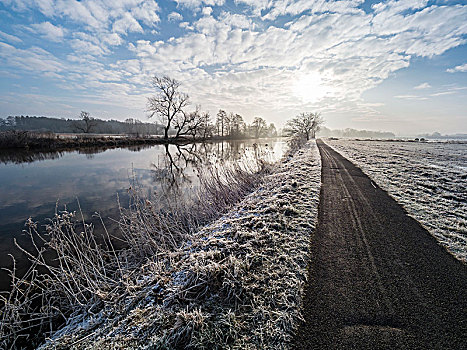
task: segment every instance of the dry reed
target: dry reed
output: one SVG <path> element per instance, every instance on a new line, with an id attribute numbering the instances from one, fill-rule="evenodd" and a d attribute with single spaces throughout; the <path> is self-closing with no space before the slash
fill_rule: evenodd
<path id="1" fill-rule="evenodd" d="M 70 326 L 84 319 L 99 319 L 101 314 L 118 319 L 117 315 L 125 314 L 141 294 L 141 276 L 146 271 L 159 271 L 166 262 L 179 254 L 182 246 L 200 227 L 219 217 L 260 183 L 263 176 L 271 170 L 271 166 L 265 163 L 260 163 L 220 168 L 210 167 L 204 169 L 200 178 L 200 186 L 188 202 L 180 196 L 166 197 L 164 201 L 149 201 L 143 197 L 136 183 L 129 190 L 131 201 L 128 209 L 121 208 L 120 234 L 118 238 L 126 242 L 126 248 L 118 251 L 114 247 L 115 237 L 111 237 L 104 227 L 104 237 L 98 241 L 93 226 L 77 218 L 84 216 L 66 211 L 58 212 L 45 227 L 46 233 L 40 234 L 36 223 L 29 219 L 26 232 L 30 236 L 33 250 L 29 251 L 17 246 L 31 261 L 31 269 L 21 278 L 17 278 L 15 268 L 10 271 L 12 282 L 11 293 L 0 295 L 1 310 L 0 327 L 0 348 L 20 348 L 24 343 L 36 344 L 41 338 L 34 338 L 33 334 L 41 334 L 47 337 L 64 325 Z M 179 314 L 179 322 L 193 328 L 197 317 Z M 162 284 L 158 273 L 151 278 L 155 285 Z M 158 289 L 151 287 L 152 292 Z"/>

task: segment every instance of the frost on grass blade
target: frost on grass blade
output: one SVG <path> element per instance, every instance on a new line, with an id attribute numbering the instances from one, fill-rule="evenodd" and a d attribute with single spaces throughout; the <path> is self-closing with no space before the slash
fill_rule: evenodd
<path id="1" fill-rule="evenodd" d="M 307 276 L 309 238 L 315 227 L 319 197 L 321 166 L 319 153 L 314 141 L 287 158 L 271 175 L 267 175 L 255 190 L 217 220 L 197 231 L 182 236 L 186 239 L 175 249 L 159 252 L 154 248 L 155 255 L 146 255 L 146 263 L 128 271 L 122 281 L 128 285 L 125 293 L 119 295 L 114 304 L 104 307 L 98 317 L 100 323 L 78 320 L 55 335 L 44 345 L 43 349 L 67 348 L 76 349 L 90 348 L 109 349 L 135 348 L 248 349 L 288 348 L 301 317 L 302 295 Z"/>

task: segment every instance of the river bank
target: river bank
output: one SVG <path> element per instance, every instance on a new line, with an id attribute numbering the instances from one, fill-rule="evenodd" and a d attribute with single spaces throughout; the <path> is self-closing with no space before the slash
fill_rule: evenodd
<path id="1" fill-rule="evenodd" d="M 117 305 L 108 305 L 92 315 L 79 315 L 69 320 L 68 325 L 53 335 L 42 349 L 72 348 L 79 349 L 97 347 L 104 349 L 147 347 L 186 348 L 271 348 L 275 346 L 286 347 L 292 341 L 294 333 L 301 317 L 299 313 L 308 262 L 309 236 L 314 230 L 319 197 L 320 177 L 320 157 L 314 142 L 307 147 L 284 161 L 273 174 L 266 176 L 262 185 L 222 217 L 190 237 L 181 248 L 163 256 L 154 257 L 134 272 L 132 293 L 119 299 Z"/>
<path id="2" fill-rule="evenodd" d="M 0 150 L 23 150 L 46 151 L 64 151 L 72 149 L 86 148 L 90 149 L 95 148 L 110 147 L 122 147 L 146 145 L 173 144 L 178 144 L 180 145 L 199 142 L 206 142 L 229 141 L 229 140 L 238 141 L 238 139 L 233 139 L 219 136 L 206 138 L 188 137 L 184 137 L 164 139 L 163 137 L 154 135 L 148 136 L 114 135 L 88 134 L 57 134 L 49 132 L 40 132 L 18 131 L 10 131 L 0 132 Z"/>
<path id="3" fill-rule="evenodd" d="M 182 144 L 205 141 L 197 138 L 170 138 L 167 140 L 159 136 L 153 136 L 139 137 L 125 135 L 73 134 L 67 134 L 43 133 L 23 131 L 9 131 L 0 133 L 0 149 L 5 150 L 11 150 L 18 149 L 40 151 L 63 151 L 72 149 L 87 148 L 118 147 L 123 147 L 144 145 L 173 144 Z"/>

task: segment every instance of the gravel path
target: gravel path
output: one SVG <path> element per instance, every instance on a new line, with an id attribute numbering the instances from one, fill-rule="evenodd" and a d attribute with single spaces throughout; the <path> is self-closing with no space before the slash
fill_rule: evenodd
<path id="1" fill-rule="evenodd" d="M 317 229 L 312 238 L 309 276 L 304 303 L 304 324 L 300 327 L 296 340 L 296 347 L 302 349 L 465 349 L 467 342 L 467 266 L 448 254 L 424 228 L 407 214 L 389 195 L 378 187 L 357 167 L 322 142 L 318 141 L 322 162 L 322 182 Z"/>

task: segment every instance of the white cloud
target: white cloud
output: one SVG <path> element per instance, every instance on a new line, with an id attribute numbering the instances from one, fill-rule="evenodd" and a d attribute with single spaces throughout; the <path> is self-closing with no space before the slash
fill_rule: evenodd
<path id="1" fill-rule="evenodd" d="M 429 83 L 425 82 L 423 83 L 422 83 L 414 87 L 414 89 L 419 90 L 431 88 L 431 85 Z"/>
<path id="2" fill-rule="evenodd" d="M 33 24 L 30 26 L 34 32 L 38 33 L 39 34 L 43 37 L 49 40 L 57 42 L 63 41 L 63 38 L 66 32 L 66 30 L 60 26 L 56 26 L 49 22 L 41 22 L 43 23 Z"/>
<path id="3" fill-rule="evenodd" d="M 411 10 L 423 8 L 428 4 L 428 0 L 392 0 L 373 4 L 372 7 L 377 13 L 385 12 L 391 15 L 396 13 L 400 13 L 407 10 Z"/>
<path id="4" fill-rule="evenodd" d="M 335 1 L 313 0 L 298 0 L 294 1 L 284 0 L 276 0 L 271 3 L 262 1 L 253 1 L 252 3 L 255 8 L 256 12 L 262 10 L 271 9 L 263 18 L 269 20 L 273 20 L 282 15 L 299 15 L 305 13 L 317 14 L 322 13 L 351 13 L 355 14 L 362 13 L 362 10 L 357 9 L 356 6 L 357 6 L 365 1 L 359 0 L 345 0 Z M 242 2 L 249 2 L 251 1 L 239 0 Z"/>
<path id="5" fill-rule="evenodd" d="M 89 41 L 77 39 L 73 39 L 75 40 L 71 40 L 70 44 L 73 49 L 78 52 L 88 54 L 94 56 L 101 56 L 109 52 L 104 48 Z"/>
<path id="6" fill-rule="evenodd" d="M 151 0 L 146 0 L 141 2 L 138 6 L 132 8 L 131 13 L 135 19 L 140 20 L 146 25 L 150 27 L 154 27 L 160 20 L 158 13 L 160 9 L 158 5 L 155 1 Z"/>
<path id="7" fill-rule="evenodd" d="M 220 6 L 224 5 L 225 1 L 226 0 L 175 0 L 178 4 L 184 7 L 194 9 L 200 9 L 203 5 L 210 6 Z"/>
<path id="8" fill-rule="evenodd" d="M 156 1 L 152 0 L 119 0 L 115 1 L 99 0 L 84 0 L 80 1 L 58 0 L 11 0 L 6 2 L 18 11 L 27 11 L 32 8 L 36 8 L 45 16 L 51 18 L 62 18 L 72 22 L 86 26 L 89 31 L 105 31 L 115 26 L 120 33 L 135 32 L 139 32 L 142 24 L 153 28 L 160 20 L 158 13 L 160 9 Z"/>
<path id="9" fill-rule="evenodd" d="M 0 60 L 6 63 L 10 67 L 14 67 L 29 72 L 39 73 L 48 72 L 62 72 L 65 66 L 51 54 L 48 52 L 38 47 L 33 47 L 26 50 L 18 49 L 11 45 L 0 42 Z"/>
<path id="10" fill-rule="evenodd" d="M 203 7 L 202 12 L 202 14 L 206 16 L 210 16 L 211 15 L 213 10 L 212 9 L 211 7 Z"/>
<path id="11" fill-rule="evenodd" d="M 0 32 L 0 38 L 4 38 L 3 39 L 12 43 L 18 43 L 22 42 L 22 39 L 13 35 L 8 34 L 1 31 Z"/>
<path id="12" fill-rule="evenodd" d="M 444 91 L 442 92 L 440 92 L 431 94 L 429 95 L 435 97 L 440 96 L 451 95 L 456 93 L 456 91 Z"/>
<path id="13" fill-rule="evenodd" d="M 168 20 L 171 21 L 181 21 L 183 20 L 183 16 L 180 13 L 176 12 L 171 12 L 168 16 Z"/>
<path id="14" fill-rule="evenodd" d="M 410 100 L 427 100 L 427 97 L 420 96 L 407 94 L 408 95 L 397 95 L 393 97 L 396 98 Z"/>
<path id="15" fill-rule="evenodd" d="M 180 28 L 183 28 L 187 30 L 187 31 L 190 30 L 190 31 L 195 29 L 194 28 L 189 22 L 180 22 L 179 25 Z"/>
<path id="16" fill-rule="evenodd" d="M 245 29 L 249 28 L 254 29 L 254 26 L 251 19 L 248 17 L 244 15 L 240 14 L 233 14 L 226 12 L 222 12 L 219 19 L 217 20 L 233 28 L 241 28 Z"/>
<path id="17" fill-rule="evenodd" d="M 104 33 L 99 35 L 100 42 L 103 44 L 111 46 L 117 46 L 122 44 L 123 42 L 122 38 L 116 33 Z"/>
<path id="18" fill-rule="evenodd" d="M 113 23 L 112 30 L 117 33 L 124 34 L 126 34 L 132 32 L 138 32 L 142 33 L 143 31 L 142 27 L 141 26 L 137 20 L 129 13 L 125 13 L 121 18 L 117 20 Z"/>
<path id="19" fill-rule="evenodd" d="M 465 64 L 459 65 L 453 68 L 452 68 L 445 70 L 450 73 L 463 72 L 467 72 L 467 63 Z"/>

